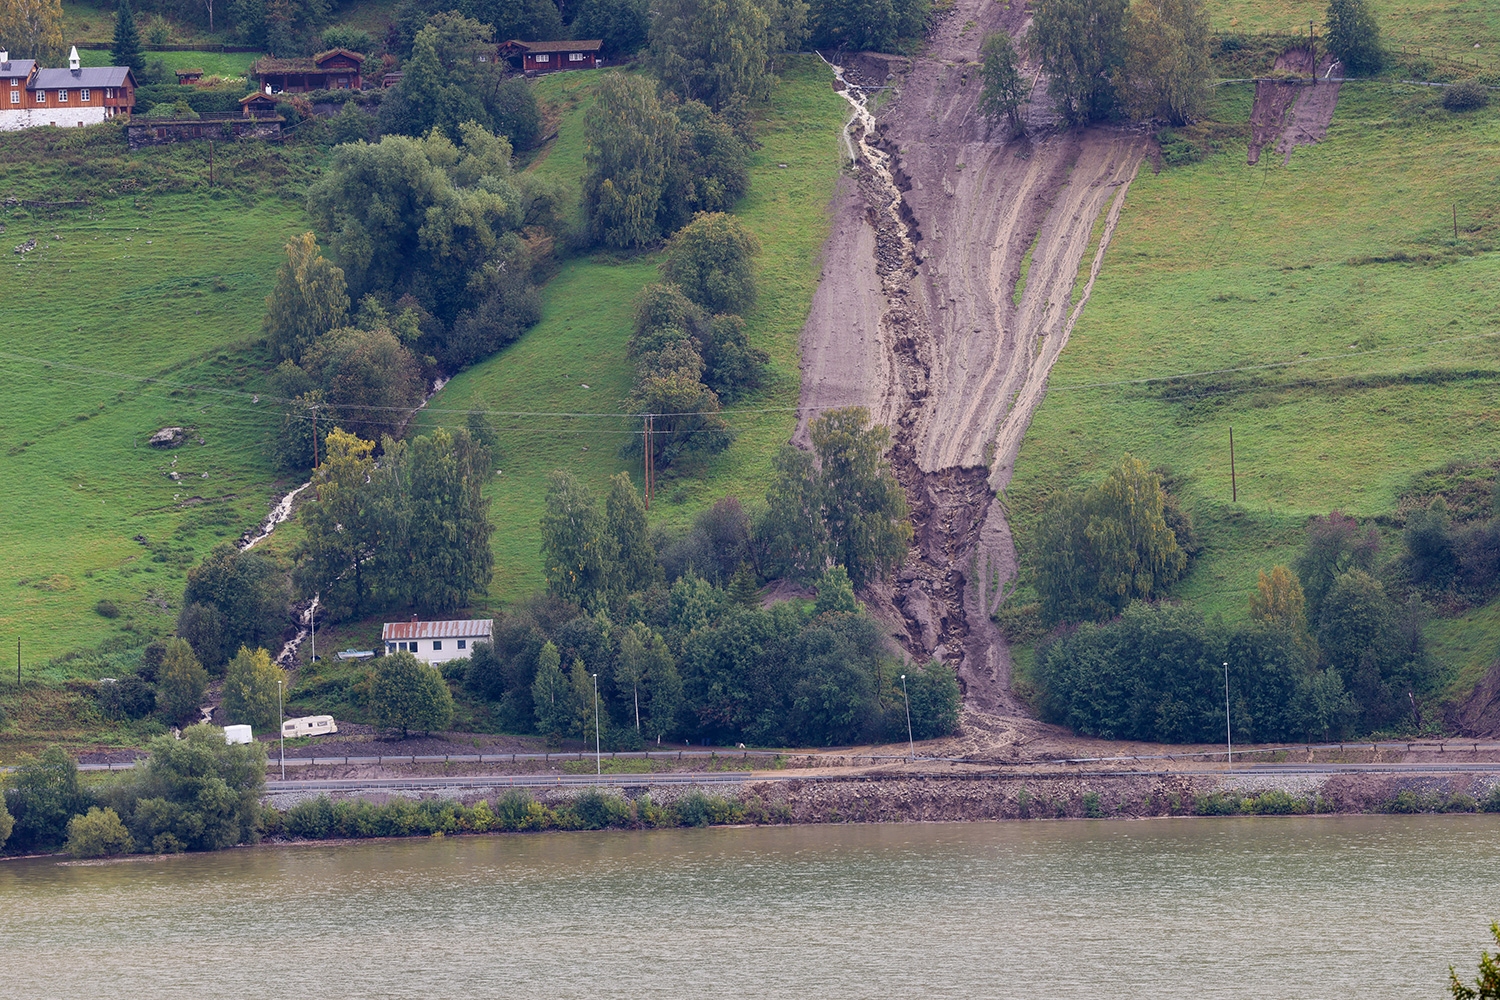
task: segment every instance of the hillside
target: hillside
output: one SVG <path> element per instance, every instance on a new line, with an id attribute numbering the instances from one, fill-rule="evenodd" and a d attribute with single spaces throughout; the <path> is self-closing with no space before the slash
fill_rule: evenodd
<path id="1" fill-rule="evenodd" d="M 1247 165 L 1254 85 L 1219 87 L 1208 122 L 1185 134 L 1208 154 L 1199 162 L 1140 173 L 1130 192 L 1104 268 L 1032 423 L 1004 499 L 1025 556 L 1027 533 L 1056 489 L 1092 481 L 1126 450 L 1167 469 L 1196 522 L 1205 550 L 1173 595 L 1232 621 L 1245 618 L 1258 571 L 1295 558 L 1308 517 L 1338 509 L 1380 524 L 1388 551 L 1397 551 L 1406 512 L 1435 495 L 1486 489 L 1496 475 L 1494 389 L 1500 374 L 1500 300 L 1492 293 L 1500 276 L 1500 188 L 1474 167 L 1500 139 L 1500 108 L 1457 115 L 1441 109 L 1441 91 L 1384 80 L 1343 84 L 1324 140 Z M 1500 639 L 1496 609 L 1491 605 L 1432 620 L 1426 629 L 1454 697 L 1464 696 L 1492 662 Z M 1439 49 L 1500 44 L 1495 17 L 1458 17 L 1448 4 L 1376 4 L 1390 15 L 1390 34 Z M 1236 6 L 1234 20 L 1247 28 L 1277 25 L 1275 5 Z M 1230 498 L 1229 428 L 1233 427 L 1239 500 Z M 1025 575 L 1013 602 L 1026 601 Z M 1413 34 L 1420 23 L 1436 34 Z"/>

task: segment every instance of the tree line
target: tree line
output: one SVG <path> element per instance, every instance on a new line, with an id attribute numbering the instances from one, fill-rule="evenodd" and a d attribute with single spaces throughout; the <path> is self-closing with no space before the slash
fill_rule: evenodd
<path id="1" fill-rule="evenodd" d="M 1233 730 L 1247 741 L 1321 739 L 1400 728 L 1420 728 L 1430 721 L 1425 706 L 1442 679 L 1422 636 L 1427 613 L 1420 589 L 1488 595 L 1500 581 L 1500 531 L 1491 517 L 1454 529 L 1440 498 L 1408 515 L 1401 553 L 1382 563 L 1380 534 L 1339 511 L 1309 520 L 1304 548 L 1291 567 L 1279 565 L 1261 573 L 1246 625 L 1232 627 L 1187 608 L 1162 603 L 1190 562 L 1177 538 L 1193 539 L 1192 526 L 1153 471 L 1128 454 L 1099 484 L 1054 498 L 1033 534 L 1032 562 L 1041 621 L 1055 629 L 1038 647 L 1036 676 L 1043 716 L 1087 733 L 1112 737 L 1188 742 L 1213 740 L 1224 731 L 1224 664 L 1228 664 Z"/>

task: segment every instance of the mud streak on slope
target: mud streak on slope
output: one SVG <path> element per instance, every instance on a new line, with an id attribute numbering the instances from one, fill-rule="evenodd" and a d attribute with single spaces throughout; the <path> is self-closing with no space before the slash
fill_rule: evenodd
<path id="1" fill-rule="evenodd" d="M 893 585 L 872 587 L 866 596 L 907 649 L 957 663 L 968 704 L 987 711 L 1020 712 L 1009 688 L 1009 653 L 988 615 L 1015 570 L 1014 547 L 994 492 L 1008 482 L 1016 451 L 1051 369 L 1087 297 L 1146 143 L 1137 133 L 1100 129 L 1060 131 L 1045 119 L 1045 80 L 1033 104 L 1032 138 L 1006 142 L 977 116 L 979 44 L 990 30 L 1024 31 L 1024 11 L 981 0 L 963 0 L 934 28 L 927 51 L 906 66 L 867 56 L 846 61 L 847 76 L 875 85 L 902 68 L 898 94 L 879 118 L 880 141 L 893 158 L 892 182 L 862 168 L 839 196 L 835 233 L 826 250 L 824 275 L 803 338 L 803 408 L 807 417 L 834 406 L 863 405 L 894 431 L 893 460 L 910 501 L 917 531 L 913 552 Z M 1074 289 L 1101 212 L 1107 222 L 1081 296 Z M 1012 301 L 1025 252 L 1035 244 L 1020 304 Z M 903 191 L 902 211 L 895 219 L 885 209 L 890 182 Z"/>

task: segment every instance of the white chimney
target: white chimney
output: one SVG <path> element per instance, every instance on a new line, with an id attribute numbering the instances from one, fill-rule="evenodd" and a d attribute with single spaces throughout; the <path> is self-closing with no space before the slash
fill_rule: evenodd
<path id="1" fill-rule="evenodd" d="M 69 69 L 74 73 L 80 73 L 80 58 L 76 46 L 72 46 L 69 57 Z"/>
<path id="2" fill-rule="evenodd" d="M 0 50 L 0 63 L 9 63 L 9 55 L 7 50 Z"/>

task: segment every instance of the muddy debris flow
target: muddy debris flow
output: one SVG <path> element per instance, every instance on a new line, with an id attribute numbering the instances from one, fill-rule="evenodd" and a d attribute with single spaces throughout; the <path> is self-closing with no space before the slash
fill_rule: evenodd
<path id="1" fill-rule="evenodd" d="M 1045 81 L 1033 65 L 1026 72 L 1038 81 L 1024 136 L 1009 138 L 978 115 L 980 42 L 991 31 L 1004 30 L 1019 39 L 1029 25 L 1023 8 L 960 0 L 933 28 L 926 50 L 914 59 L 859 53 L 831 57 L 836 89 L 852 107 L 843 145 L 855 168 L 836 197 L 833 233 L 825 247 L 823 275 L 803 335 L 803 420 L 795 441 L 807 444 L 807 421 L 828 409 L 859 404 L 893 431 L 891 459 L 908 498 L 916 531 L 913 548 L 894 582 L 871 586 L 864 596 L 890 632 L 911 654 L 956 664 L 969 707 L 1014 716 L 1023 710 L 1010 691 L 1010 652 L 990 617 L 1015 571 L 1015 548 L 996 492 L 1007 484 L 1026 427 L 1097 277 L 1125 196 L 1148 145 L 1144 133 L 1122 129 L 1061 129 L 1049 112 Z M 867 100 L 878 87 L 889 90 L 892 100 L 875 115 Z"/>

